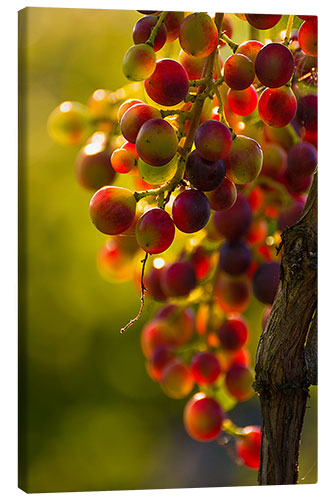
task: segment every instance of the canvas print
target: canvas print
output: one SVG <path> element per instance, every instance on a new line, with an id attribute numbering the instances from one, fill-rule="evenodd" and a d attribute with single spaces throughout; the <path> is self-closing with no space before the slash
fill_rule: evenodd
<path id="1" fill-rule="evenodd" d="M 316 483 L 317 479 L 317 15 L 243 13 L 25 8 L 19 15 L 19 487 L 29 493 L 296 484 Z"/>

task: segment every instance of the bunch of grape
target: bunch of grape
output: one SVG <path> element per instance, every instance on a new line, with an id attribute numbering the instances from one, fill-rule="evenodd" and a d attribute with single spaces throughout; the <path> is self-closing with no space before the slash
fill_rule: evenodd
<path id="1" fill-rule="evenodd" d="M 196 13 L 138 11 L 143 14 L 133 28 L 133 44 L 123 57 L 123 73 L 132 82 L 117 91 L 96 90 L 85 105 L 75 102 L 64 102 L 51 113 L 48 126 L 51 135 L 58 143 L 83 146 L 76 159 L 75 170 L 78 181 L 83 187 L 94 191 L 89 208 L 91 220 L 98 230 L 109 236 L 98 256 L 98 267 L 103 276 L 112 281 L 134 280 L 141 294 L 141 306 L 138 314 L 122 330 L 139 320 L 146 297 L 162 305 L 142 328 L 141 344 L 149 376 L 159 383 L 167 396 L 177 399 L 191 396 L 184 409 L 184 425 L 189 435 L 199 441 L 216 440 L 223 432 L 233 436 L 239 461 L 252 468 L 259 468 L 261 434 L 259 426 L 237 427 L 225 414 L 235 405 L 252 397 L 253 370 L 248 348 L 251 331 L 244 316 L 253 297 L 265 305 L 261 324 L 265 327 L 280 281 L 280 256 L 274 252 L 282 231 L 296 222 L 301 214 L 317 163 L 317 17 L 289 15 L 286 20 L 280 15 L 236 14 L 248 26 L 253 38 L 238 44 L 232 40 L 234 15 Z M 258 39 L 269 32 L 274 40 L 264 44 Z M 222 47 L 233 52 L 223 61 L 221 55 Z M 173 57 L 156 58 L 159 51 Z M 284 32 L 275 28 L 283 23 Z"/>

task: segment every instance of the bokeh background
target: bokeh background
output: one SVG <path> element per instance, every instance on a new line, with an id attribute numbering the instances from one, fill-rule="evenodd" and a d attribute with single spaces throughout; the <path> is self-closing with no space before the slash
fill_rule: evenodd
<path id="1" fill-rule="evenodd" d="M 93 91 L 99 88 L 114 90 L 127 83 L 121 69 L 122 56 L 131 44 L 132 26 L 141 15 L 135 11 L 28 8 L 19 17 L 19 97 L 20 111 L 19 134 L 19 370 L 19 483 L 28 492 L 39 492 L 256 485 L 256 472 L 233 463 L 231 446 L 220 447 L 216 442 L 203 444 L 193 441 L 183 429 L 182 414 L 185 401 L 170 400 L 148 376 L 139 343 L 140 329 L 156 306 L 147 301 L 143 318 L 122 336 L 118 330 L 138 312 L 139 292 L 132 283 L 112 284 L 102 279 L 96 268 L 96 254 L 106 239 L 90 223 L 88 207 L 91 194 L 76 183 L 73 167 L 78 148 L 66 148 L 55 145 L 48 136 L 46 125 L 51 110 L 64 100 L 86 102 Z M 306 414 L 300 460 L 300 483 L 314 483 L 317 478 L 317 391 L 312 389 Z M 254 396 L 250 401 L 238 404 L 229 414 L 239 426 L 261 423 L 258 397 Z M 259 334 L 262 307 L 254 300 L 246 315 L 250 322 L 252 337 L 250 348 L 253 359 Z M 231 15 L 234 26 L 234 40 L 239 43 L 248 37 L 247 28 L 237 16 Z M 282 19 L 280 29 L 286 26 Z"/>

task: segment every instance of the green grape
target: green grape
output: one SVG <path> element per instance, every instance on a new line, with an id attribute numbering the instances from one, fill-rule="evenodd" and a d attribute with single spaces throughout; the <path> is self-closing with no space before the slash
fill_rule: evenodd
<path id="1" fill-rule="evenodd" d="M 53 110 L 49 116 L 47 124 L 49 134 L 54 141 L 61 145 L 70 146 L 81 144 L 86 140 L 90 132 L 90 113 L 88 107 L 78 102 L 65 101 Z"/>
<path id="2" fill-rule="evenodd" d="M 140 175 L 144 181 L 150 184 L 155 185 L 159 185 L 164 183 L 170 180 L 174 175 L 177 169 L 177 158 L 175 155 L 172 160 L 166 164 L 162 166 L 152 166 L 143 161 L 140 157 L 138 163 L 138 168 Z"/>

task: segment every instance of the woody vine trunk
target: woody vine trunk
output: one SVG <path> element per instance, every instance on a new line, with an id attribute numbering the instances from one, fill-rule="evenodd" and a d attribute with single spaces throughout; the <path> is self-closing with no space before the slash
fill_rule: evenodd
<path id="1" fill-rule="evenodd" d="M 268 321 L 259 341 L 256 360 L 256 376 L 254 387 L 260 397 L 263 422 L 262 431 L 261 458 L 258 480 L 259 485 L 278 484 L 293 484 L 298 482 L 298 462 L 300 442 L 309 386 L 317 383 L 316 361 L 317 356 L 317 175 L 316 173 L 301 217 L 295 225 L 286 228 L 281 237 L 281 243 L 278 251 L 282 252 L 280 272 L 280 285 Z"/>

